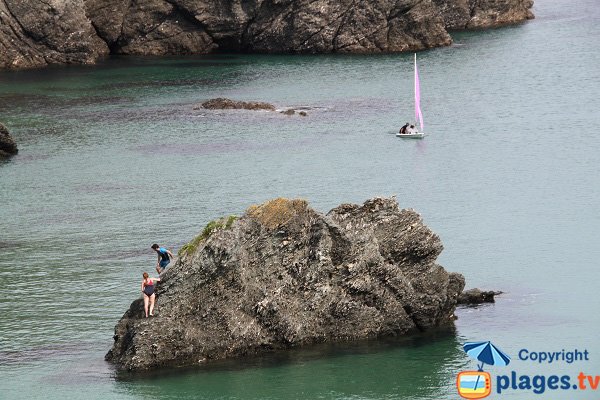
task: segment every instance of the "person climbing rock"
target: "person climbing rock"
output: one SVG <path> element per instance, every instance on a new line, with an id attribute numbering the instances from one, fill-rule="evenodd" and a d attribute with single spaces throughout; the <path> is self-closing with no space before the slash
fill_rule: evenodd
<path id="1" fill-rule="evenodd" d="M 160 281 L 160 278 L 150 278 L 148 273 L 144 271 L 143 276 L 143 280 L 141 285 L 141 289 L 143 294 L 145 316 L 147 319 L 149 315 L 153 316 L 155 300 L 156 295 L 155 294 L 156 282 Z"/>
<path id="2" fill-rule="evenodd" d="M 158 244 L 154 244 L 150 247 L 157 253 L 158 257 L 156 266 L 156 270 L 159 274 L 163 272 L 167 267 L 170 262 L 174 257 L 172 253 L 168 250 L 162 247 L 161 248 Z"/>

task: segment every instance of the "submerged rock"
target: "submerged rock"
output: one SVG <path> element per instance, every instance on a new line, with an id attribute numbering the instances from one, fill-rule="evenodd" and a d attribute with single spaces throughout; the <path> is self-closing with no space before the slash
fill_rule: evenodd
<path id="1" fill-rule="evenodd" d="M 491 303 L 495 302 L 495 296 L 504 293 L 500 291 L 483 291 L 477 288 L 473 288 L 465 291 L 459 295 L 457 302 L 463 305 L 473 305 L 485 303 Z"/>
<path id="2" fill-rule="evenodd" d="M 156 317 L 143 319 L 142 299 L 135 300 L 116 326 L 113 346 L 105 358 L 124 370 L 141 370 L 170 365 L 192 365 L 216 359 L 235 357 L 320 342 L 358 339 L 423 331 L 452 321 L 457 298 L 464 286 L 463 275 L 448 272 L 435 262 L 443 247 L 438 236 L 425 226 L 419 214 L 411 210 L 401 210 L 394 198 L 374 198 L 361 205 L 343 204 L 324 215 L 312 210 L 304 200 L 277 199 L 248 209 L 240 219 L 232 217 L 213 222 L 195 239 L 180 250 L 178 259 L 163 275 L 157 290 Z"/>
<path id="3" fill-rule="evenodd" d="M 18 153 L 18 149 L 16 143 L 10 134 L 7 128 L 0 122 L 0 158 L 6 157 L 14 155 Z"/>
<path id="4" fill-rule="evenodd" d="M 308 115 L 306 111 L 301 111 L 303 110 L 296 112 L 296 110 L 294 109 L 286 109 L 288 110 L 280 111 L 280 113 L 288 116 L 295 115 L 296 113 L 300 116 L 302 116 L 304 117 Z"/>
<path id="5" fill-rule="evenodd" d="M 275 111 L 275 107 L 271 104 L 264 102 L 258 102 L 250 101 L 252 102 L 237 101 L 225 98 L 215 98 L 204 102 L 199 105 L 194 106 L 194 109 L 198 109 L 202 108 L 207 109 L 237 109 L 256 110 L 260 110 Z"/>

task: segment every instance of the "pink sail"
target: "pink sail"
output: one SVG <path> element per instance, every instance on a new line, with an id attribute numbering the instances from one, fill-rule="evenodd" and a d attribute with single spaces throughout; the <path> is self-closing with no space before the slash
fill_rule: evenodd
<path id="1" fill-rule="evenodd" d="M 422 132 L 424 128 L 422 112 L 420 106 L 420 86 L 418 70 L 416 60 L 416 53 L 415 56 L 414 67 L 415 77 L 414 81 L 415 89 L 415 120 L 419 122 L 420 126 L 420 131 Z"/>

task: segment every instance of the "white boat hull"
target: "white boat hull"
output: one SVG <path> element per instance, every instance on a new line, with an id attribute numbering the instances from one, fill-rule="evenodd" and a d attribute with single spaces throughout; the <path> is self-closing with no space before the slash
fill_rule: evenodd
<path id="1" fill-rule="evenodd" d="M 411 133 L 408 133 L 404 134 L 396 133 L 396 136 L 401 138 L 408 139 L 420 139 L 424 137 L 425 135 L 425 133 L 421 132 L 415 132 Z"/>

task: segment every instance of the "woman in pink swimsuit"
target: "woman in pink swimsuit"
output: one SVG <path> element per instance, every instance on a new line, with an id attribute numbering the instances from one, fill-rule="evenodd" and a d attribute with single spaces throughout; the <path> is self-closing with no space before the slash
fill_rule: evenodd
<path id="1" fill-rule="evenodd" d="M 161 279 L 159 278 L 150 278 L 147 272 L 143 272 L 143 280 L 141 285 L 141 289 L 143 294 L 145 316 L 147 319 L 149 315 L 153 317 L 153 312 L 155 300 L 155 283 Z"/>

